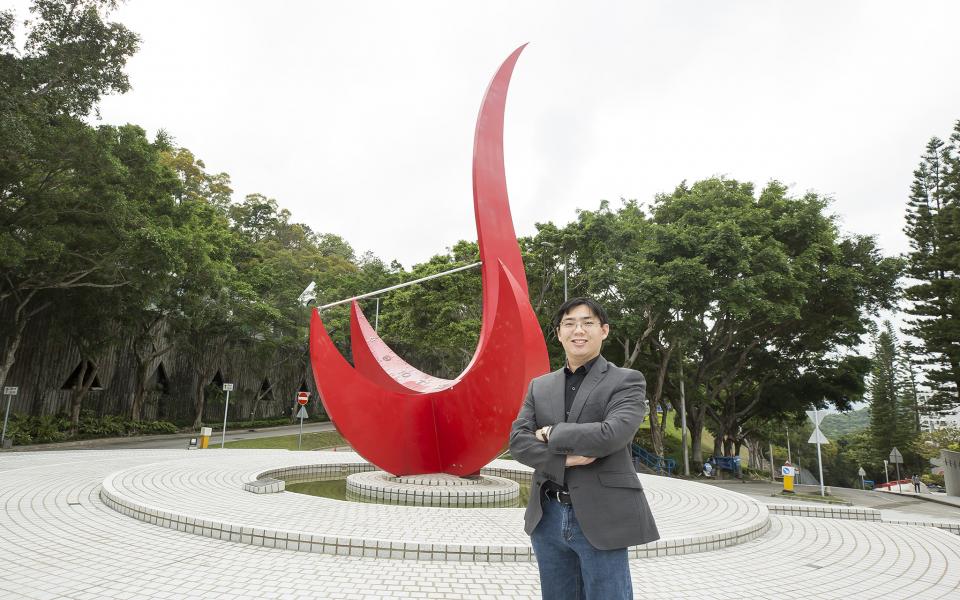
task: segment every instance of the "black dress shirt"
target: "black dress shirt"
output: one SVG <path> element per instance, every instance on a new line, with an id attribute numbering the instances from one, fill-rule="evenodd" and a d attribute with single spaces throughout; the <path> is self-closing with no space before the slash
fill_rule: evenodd
<path id="1" fill-rule="evenodd" d="M 568 366 L 564 366 L 565 382 L 565 418 L 568 418 L 576 395 L 588 373 L 599 357 L 598 356 L 576 369 L 575 371 L 571 371 Z"/>

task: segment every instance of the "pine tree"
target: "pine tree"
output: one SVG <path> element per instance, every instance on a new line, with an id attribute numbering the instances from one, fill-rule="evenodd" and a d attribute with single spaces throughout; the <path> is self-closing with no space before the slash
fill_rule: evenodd
<path id="1" fill-rule="evenodd" d="M 948 144 L 935 137 L 928 143 L 921 163 L 915 173 L 907 210 L 905 232 L 909 236 L 911 247 L 905 274 L 914 281 L 905 290 L 906 298 L 913 303 L 907 312 L 914 316 L 907 332 L 922 341 L 926 378 L 934 392 L 931 402 L 932 408 L 941 410 L 957 404 L 960 385 L 960 156 L 960 121 L 958 121 Z"/>
<path id="2" fill-rule="evenodd" d="M 899 369 L 898 350 L 896 336 L 890 323 L 884 322 L 882 331 L 875 337 L 871 373 L 868 388 L 871 406 L 870 434 L 874 450 L 878 455 L 886 457 L 894 446 L 906 453 L 915 434 L 913 418 L 909 400 L 908 387 L 902 379 Z"/>

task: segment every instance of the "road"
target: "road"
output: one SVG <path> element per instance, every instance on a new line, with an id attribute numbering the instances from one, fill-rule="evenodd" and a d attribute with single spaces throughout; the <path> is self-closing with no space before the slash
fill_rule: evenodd
<path id="1" fill-rule="evenodd" d="M 830 486 L 831 496 L 849 502 L 855 506 L 878 509 L 885 519 L 922 519 L 960 521 L 960 508 L 936 503 L 911 496 L 903 496 L 887 493 Z M 782 489 L 782 483 L 773 484 L 766 481 L 748 481 L 726 480 L 720 482 L 703 480 L 703 482 L 753 497 L 768 503 L 789 503 L 794 501 L 773 494 L 779 494 Z"/>
<path id="2" fill-rule="evenodd" d="M 3 452 L 20 451 L 36 451 L 122 449 L 185 449 L 191 438 L 197 437 L 197 433 L 179 433 L 177 434 L 127 437 L 84 440 L 73 442 L 19 446 Z M 227 442 L 240 440 L 298 434 L 300 424 L 251 430 L 244 429 L 228 430 L 226 437 Z M 311 423 L 305 420 L 303 428 L 304 433 L 331 431 L 335 429 L 333 423 L 327 422 Z M 215 432 L 211 440 L 211 446 L 220 444 L 220 434 Z"/>

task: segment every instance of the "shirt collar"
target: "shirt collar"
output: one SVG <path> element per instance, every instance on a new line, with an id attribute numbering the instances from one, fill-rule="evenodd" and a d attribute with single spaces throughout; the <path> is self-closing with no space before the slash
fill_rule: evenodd
<path id="1" fill-rule="evenodd" d="M 586 376 L 589 372 L 593 366 L 597 361 L 601 355 L 598 355 L 574 371 L 571 371 L 567 363 L 565 363 L 564 369 L 565 375 L 571 375 L 582 371 Z"/>

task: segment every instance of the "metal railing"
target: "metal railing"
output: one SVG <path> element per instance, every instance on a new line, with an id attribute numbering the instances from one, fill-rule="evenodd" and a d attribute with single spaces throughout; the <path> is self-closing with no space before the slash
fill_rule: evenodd
<path id="1" fill-rule="evenodd" d="M 646 450 L 634 442 L 632 445 L 632 453 L 634 460 L 644 464 L 658 473 L 663 474 L 665 470 L 668 476 L 672 475 L 672 472 L 676 466 L 676 461 L 670 458 L 666 458 L 662 456 L 656 455 Z"/>

